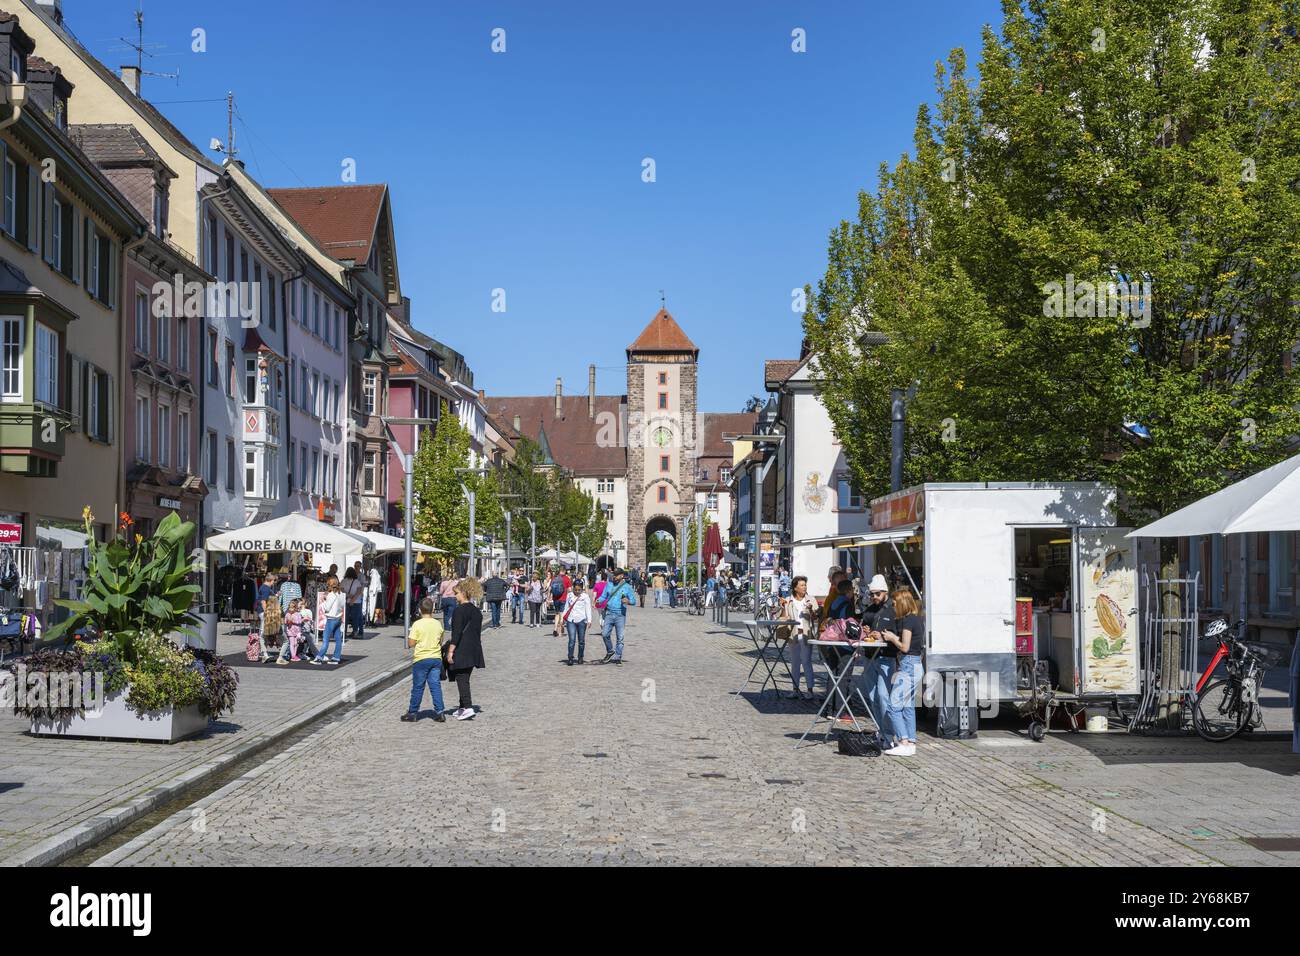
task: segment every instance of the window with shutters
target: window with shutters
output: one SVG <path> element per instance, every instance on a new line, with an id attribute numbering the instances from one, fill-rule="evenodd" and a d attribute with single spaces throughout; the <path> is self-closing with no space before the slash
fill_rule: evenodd
<path id="1" fill-rule="evenodd" d="M 255 495 L 257 488 L 257 457 L 254 451 L 250 450 L 245 452 L 245 492 L 250 495 Z"/>
<path id="2" fill-rule="evenodd" d="M 218 436 L 216 432 L 209 429 L 206 433 L 206 458 L 204 479 L 209 488 L 215 490 L 218 485 Z"/>
<path id="3" fill-rule="evenodd" d="M 207 383 L 209 387 L 217 388 L 219 381 L 219 344 L 218 335 L 215 330 L 209 330 L 207 338 Z"/>
<path id="4" fill-rule="evenodd" d="M 112 376 L 102 369 L 86 364 L 86 390 L 84 399 L 86 410 L 86 435 L 96 440 L 107 442 L 111 440 L 112 422 Z"/>
<path id="5" fill-rule="evenodd" d="M 233 493 L 236 487 L 235 483 L 236 473 L 236 445 L 234 439 L 226 439 L 226 474 L 225 478 L 226 490 Z"/>
<path id="6" fill-rule="evenodd" d="M 234 344 L 227 341 L 225 347 L 226 358 L 225 377 L 225 391 L 228 398 L 236 398 L 236 357 Z M 230 485 L 233 491 L 233 480 Z"/>
<path id="7" fill-rule="evenodd" d="M 50 255 L 51 263 L 57 271 L 64 271 L 63 238 L 63 214 L 64 206 L 55 195 L 51 202 L 51 244 Z"/>

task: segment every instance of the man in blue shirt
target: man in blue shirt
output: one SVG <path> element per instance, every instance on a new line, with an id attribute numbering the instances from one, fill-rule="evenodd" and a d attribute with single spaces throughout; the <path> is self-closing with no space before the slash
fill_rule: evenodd
<path id="1" fill-rule="evenodd" d="M 621 665 L 627 612 L 627 607 L 636 605 L 636 592 L 626 579 L 625 571 L 621 568 L 616 568 L 613 573 L 614 582 L 603 591 L 598 606 L 603 614 L 602 635 L 607 651 L 602 663 L 613 663 Z M 616 632 L 616 645 L 611 644 L 611 630 Z"/>

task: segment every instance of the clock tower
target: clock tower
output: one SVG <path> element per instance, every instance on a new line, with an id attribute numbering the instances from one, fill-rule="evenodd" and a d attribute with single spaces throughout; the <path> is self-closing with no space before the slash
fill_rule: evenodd
<path id="1" fill-rule="evenodd" d="M 666 309 L 661 309 L 627 350 L 628 454 L 628 516 L 627 567 L 646 567 L 649 536 L 661 531 L 671 533 L 677 553 L 686 525 L 686 518 L 694 506 L 695 458 L 698 451 L 697 380 L 698 350 Z"/>

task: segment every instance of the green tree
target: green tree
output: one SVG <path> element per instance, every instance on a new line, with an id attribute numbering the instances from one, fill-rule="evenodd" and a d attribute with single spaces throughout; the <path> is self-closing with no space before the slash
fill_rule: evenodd
<path id="1" fill-rule="evenodd" d="M 424 434 L 415 458 L 412 487 L 415 515 L 412 527 L 415 540 L 441 549 L 452 555 L 462 554 L 468 547 L 468 503 L 462 488 L 462 479 L 477 477 L 459 475 L 455 469 L 469 467 L 470 434 L 453 415 L 442 415 L 432 436 Z"/>
<path id="2" fill-rule="evenodd" d="M 1137 5 L 1098 0 L 1005 0 L 1001 33 L 985 29 L 978 86 L 968 79 L 964 52 L 957 50 L 936 70 L 939 103 L 919 110 L 912 154 L 881 170 L 875 194 L 860 193 L 856 220 L 842 222 L 830 235 L 827 267 L 803 321 L 815 355 L 814 378 L 863 491 L 871 496 L 888 490 L 890 389 L 914 387 L 904 480 L 1105 480 L 1117 484 L 1128 520 L 1167 512 L 1285 456 L 1297 431 L 1300 390 L 1290 357 L 1300 334 L 1300 110 L 1300 53 L 1294 7 L 1283 0 L 1155 0 Z M 1119 314 L 1087 298 L 1082 283 L 1128 295 Z M 1054 299 L 1052 282 L 1076 288 L 1072 303 Z"/>
<path id="3" fill-rule="evenodd" d="M 493 475 L 500 493 L 519 496 L 505 501 L 516 513 L 525 508 L 538 510 L 525 512 L 536 523 L 538 547 L 543 548 L 558 542 L 562 552 L 573 547 L 572 534 L 578 531 L 581 553 L 593 557 L 603 546 L 607 531 L 604 513 L 595 499 L 577 486 L 568 475 L 555 466 L 544 466 L 539 445 L 527 437 L 521 437 L 517 443 L 514 463 Z M 519 519 L 515 524 L 517 542 L 527 543 L 527 522 Z M 499 510 L 499 526 L 504 531 L 504 513 Z"/>

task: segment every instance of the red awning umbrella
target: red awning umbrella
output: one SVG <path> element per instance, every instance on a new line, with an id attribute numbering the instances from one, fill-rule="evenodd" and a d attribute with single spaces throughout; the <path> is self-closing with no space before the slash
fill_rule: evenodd
<path id="1" fill-rule="evenodd" d="M 720 562 L 724 551 L 721 541 L 719 526 L 711 523 L 706 532 L 701 557 L 704 564 L 707 569 L 707 577 L 713 577 Z"/>

